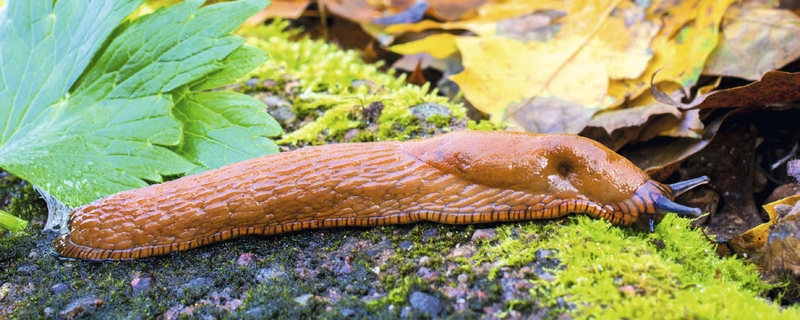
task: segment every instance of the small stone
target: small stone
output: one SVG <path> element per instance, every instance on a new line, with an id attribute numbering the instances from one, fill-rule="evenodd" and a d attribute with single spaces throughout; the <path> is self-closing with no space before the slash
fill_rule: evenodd
<path id="1" fill-rule="evenodd" d="M 666 246 L 664 241 L 660 239 L 656 239 L 652 240 L 653 245 L 655 245 L 657 249 L 661 250 L 665 249 Z"/>
<path id="2" fill-rule="evenodd" d="M 411 313 L 413 309 L 409 306 L 407 306 L 403 308 L 400 315 L 401 319 L 406 319 L 410 318 Z"/>
<path id="3" fill-rule="evenodd" d="M 294 298 L 294 301 L 301 305 L 302 306 L 306 306 L 311 298 L 315 295 L 311 294 L 305 294 Z"/>
<path id="4" fill-rule="evenodd" d="M 348 308 L 344 308 L 340 310 L 342 316 L 347 317 L 355 317 L 357 314 L 356 310 Z"/>
<path id="5" fill-rule="evenodd" d="M 132 288 L 134 295 L 137 295 L 143 291 L 151 287 L 154 283 L 154 278 L 151 274 L 145 273 L 137 273 L 131 281 L 130 284 Z"/>
<path id="6" fill-rule="evenodd" d="M 286 274 L 284 270 L 279 267 L 265 267 L 267 268 L 262 268 L 258 270 L 258 272 L 256 276 L 256 280 L 261 283 L 281 277 Z"/>
<path id="7" fill-rule="evenodd" d="M 257 88 L 260 82 L 261 81 L 257 78 L 253 78 L 246 80 L 245 83 L 244 83 L 246 87 L 253 88 Z"/>
<path id="8" fill-rule="evenodd" d="M 95 310 L 103 305 L 103 300 L 98 299 L 94 296 L 89 296 L 78 299 L 74 301 L 68 305 L 57 314 L 61 317 L 68 319 L 75 319 L 86 316 L 94 312 Z"/>
<path id="9" fill-rule="evenodd" d="M 542 260 L 549 259 L 554 257 L 554 253 L 550 250 L 544 249 L 540 249 L 535 252 L 536 258 L 536 260 Z"/>
<path id="10" fill-rule="evenodd" d="M 429 261 L 430 263 L 430 258 L 428 256 L 424 256 L 419 259 L 419 265 L 424 266 L 428 265 Z"/>
<path id="11" fill-rule="evenodd" d="M 458 277 L 457 278 L 459 283 L 467 283 L 469 280 L 469 276 L 467 274 L 463 273 L 461 275 L 460 273 Z"/>
<path id="12" fill-rule="evenodd" d="M 444 116 L 449 117 L 453 114 L 448 107 L 440 104 L 434 103 L 424 103 L 410 108 L 409 107 L 409 111 L 420 119 L 424 120 L 432 116 Z"/>
<path id="13" fill-rule="evenodd" d="M 269 111 L 269 114 L 278 122 L 283 125 L 287 125 L 297 120 L 296 115 L 290 108 L 286 107 L 278 107 L 273 110 Z"/>
<path id="14" fill-rule="evenodd" d="M 352 265 L 351 261 L 352 257 L 349 255 L 345 257 L 345 258 L 341 268 L 339 269 L 339 273 L 342 274 L 350 274 L 353 272 L 354 268 Z"/>
<path id="15" fill-rule="evenodd" d="M 26 274 L 32 274 L 37 271 L 38 268 L 35 265 L 31 264 L 24 264 L 17 268 L 17 273 Z"/>
<path id="16" fill-rule="evenodd" d="M 426 267 L 422 267 L 418 270 L 417 275 L 423 280 L 429 281 L 436 278 L 438 274 L 434 271 L 433 271 Z"/>
<path id="17" fill-rule="evenodd" d="M 490 240 L 494 239 L 497 235 L 496 231 L 493 229 L 477 229 L 473 234 L 471 238 L 472 241 L 483 240 Z"/>
<path id="18" fill-rule="evenodd" d="M 360 129 L 354 128 L 355 129 L 351 129 L 346 132 L 343 138 L 346 141 L 351 141 L 356 138 L 361 131 Z"/>
<path id="19" fill-rule="evenodd" d="M 252 253 L 247 252 L 242 254 L 238 257 L 236 262 L 238 266 L 248 266 L 256 262 L 258 259 L 256 255 Z"/>
<path id="20" fill-rule="evenodd" d="M 213 279 L 206 277 L 199 277 L 190 281 L 179 286 L 177 290 L 177 295 L 182 295 L 185 293 L 189 293 L 196 292 L 205 287 L 210 287 L 213 283 Z"/>
<path id="21" fill-rule="evenodd" d="M 276 87 L 277 86 L 277 82 L 275 80 L 271 79 L 267 79 L 262 82 L 262 87 L 267 89 Z"/>
<path id="22" fill-rule="evenodd" d="M 69 286 L 67 284 L 63 283 L 57 283 L 51 287 L 51 291 L 52 290 L 54 294 L 58 295 L 63 293 L 69 290 Z"/>
<path id="23" fill-rule="evenodd" d="M 273 108 L 282 107 L 286 107 L 291 108 L 292 104 L 288 101 L 277 96 L 271 95 L 267 95 L 260 99 L 267 107 Z"/>
<path id="24" fill-rule="evenodd" d="M 551 282 L 555 281 L 555 277 L 553 273 L 545 271 L 541 272 L 537 272 L 537 277 L 538 275 L 539 279 L 549 282 Z"/>
<path id="25" fill-rule="evenodd" d="M 262 308 L 256 307 L 249 309 L 243 313 L 249 318 L 258 319 L 260 319 L 264 318 L 264 317 L 263 313 L 261 309 Z"/>
<path id="26" fill-rule="evenodd" d="M 423 232 L 422 237 L 424 241 L 428 241 L 432 238 L 434 238 L 436 237 L 438 233 L 438 229 L 436 228 L 429 228 Z"/>
<path id="27" fill-rule="evenodd" d="M 624 296 L 628 298 L 633 298 L 636 294 L 636 289 L 631 285 L 626 285 L 618 288 L 618 291 Z"/>
<path id="28" fill-rule="evenodd" d="M 399 244 L 399 247 L 402 251 L 403 250 L 409 251 L 414 245 L 412 242 L 408 241 L 404 241 Z"/>
<path id="29" fill-rule="evenodd" d="M 442 309 L 442 305 L 441 301 L 437 298 L 435 296 L 418 291 L 415 291 L 411 293 L 409 300 L 410 303 L 413 308 L 421 311 L 427 313 L 431 317 L 437 317 Z"/>

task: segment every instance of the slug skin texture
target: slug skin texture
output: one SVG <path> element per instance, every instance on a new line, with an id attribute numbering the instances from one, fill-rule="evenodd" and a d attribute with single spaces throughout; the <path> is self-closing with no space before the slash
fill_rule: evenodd
<path id="1" fill-rule="evenodd" d="M 658 201 L 671 201 L 673 197 L 671 188 L 652 180 L 629 161 L 594 141 L 572 135 L 544 135 L 497 131 L 460 131 L 425 140 L 322 145 L 256 158 L 161 184 L 114 194 L 76 209 L 70 215 L 69 232 L 56 239 L 55 248 L 64 257 L 98 260 L 134 259 L 176 252 L 245 235 L 269 235 L 308 229 L 357 226 L 365 227 L 412 223 L 424 220 L 450 224 L 466 224 L 556 218 L 572 213 L 581 213 L 607 220 L 618 226 L 636 225 L 647 227 L 659 222 L 664 214 L 654 205 Z"/>

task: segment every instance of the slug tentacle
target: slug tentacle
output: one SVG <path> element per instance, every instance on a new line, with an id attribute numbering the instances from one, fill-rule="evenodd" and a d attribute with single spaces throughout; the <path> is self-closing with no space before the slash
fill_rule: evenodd
<path id="1" fill-rule="evenodd" d="M 203 173 L 140 189 L 117 193 L 76 209 L 70 216 L 69 232 L 56 239 L 55 249 L 65 257 L 99 260 L 134 259 L 180 251 L 245 235 L 270 235 L 308 229 L 357 226 L 363 227 L 430 221 L 449 224 L 466 224 L 556 218 L 573 213 L 582 213 L 623 226 L 635 224 L 652 230 L 667 210 L 694 212 L 672 202 L 674 189 L 684 190 L 682 184 L 672 188 L 654 181 L 627 160 L 596 142 L 573 135 L 540 135 L 520 133 L 467 131 L 456 132 L 426 140 L 325 145 L 253 159 Z"/>
<path id="2" fill-rule="evenodd" d="M 694 178 L 689 180 L 677 182 L 669 185 L 669 187 L 672 191 L 673 197 L 677 197 L 689 190 L 701 185 L 706 184 L 711 180 L 706 176 L 700 176 L 702 177 Z M 674 211 L 673 212 L 679 213 L 681 212 Z"/>

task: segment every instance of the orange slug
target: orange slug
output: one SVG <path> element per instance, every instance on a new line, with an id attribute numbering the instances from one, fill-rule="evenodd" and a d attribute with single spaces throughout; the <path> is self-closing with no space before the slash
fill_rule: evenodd
<path id="1" fill-rule="evenodd" d="M 98 260 L 134 259 L 171 253 L 245 235 L 269 235 L 307 229 L 413 223 L 424 220 L 448 224 L 467 224 L 555 218 L 572 213 L 584 213 L 620 226 L 637 225 L 652 230 L 667 212 L 696 215 L 701 211 L 672 202 L 675 195 L 709 180 L 703 177 L 671 185 L 655 182 L 629 161 L 594 141 L 572 135 L 540 135 L 510 132 L 461 131 L 424 140 L 325 145 L 261 157 L 145 188 L 117 193 L 76 209 L 70 215 L 69 232 L 57 238 L 54 246 L 65 257 Z"/>

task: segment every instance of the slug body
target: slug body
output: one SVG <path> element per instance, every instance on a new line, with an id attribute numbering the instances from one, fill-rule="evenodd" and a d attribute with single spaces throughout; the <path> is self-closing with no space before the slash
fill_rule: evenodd
<path id="1" fill-rule="evenodd" d="M 510 132 L 456 132 L 425 140 L 326 145 L 266 156 L 234 164 L 215 170 L 140 189 L 117 193 L 76 209 L 70 216 L 69 233 L 56 238 L 55 249 L 65 257 L 101 260 L 134 259 L 186 250 L 207 244 L 251 234 L 266 235 L 316 228 L 402 224 L 425 220 L 450 224 L 465 224 L 554 218 L 573 213 L 583 213 L 622 226 L 636 224 L 647 227 L 659 222 L 665 213 L 655 204 L 661 200 L 672 204 L 673 192 L 670 187 L 651 180 L 646 174 L 624 158 L 593 141 L 573 135 L 539 135 Z"/>

